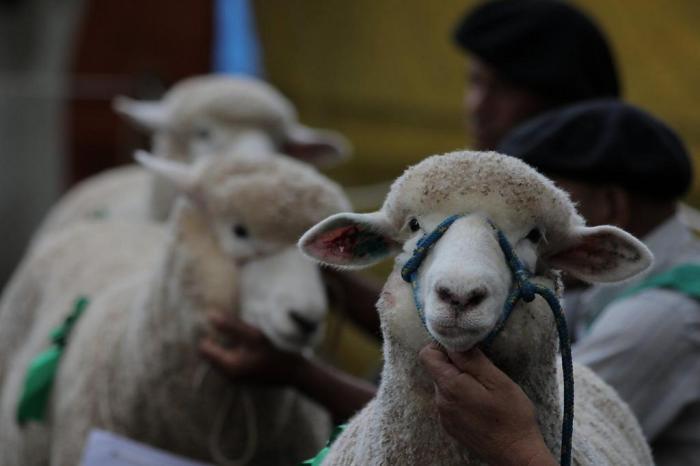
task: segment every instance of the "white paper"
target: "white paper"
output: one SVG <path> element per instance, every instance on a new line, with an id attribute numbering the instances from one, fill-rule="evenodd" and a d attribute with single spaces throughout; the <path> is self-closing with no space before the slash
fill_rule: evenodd
<path id="1" fill-rule="evenodd" d="M 103 430 L 95 429 L 91 431 L 83 455 L 81 466 L 214 466 L 208 463 L 199 462 L 175 455 Z"/>

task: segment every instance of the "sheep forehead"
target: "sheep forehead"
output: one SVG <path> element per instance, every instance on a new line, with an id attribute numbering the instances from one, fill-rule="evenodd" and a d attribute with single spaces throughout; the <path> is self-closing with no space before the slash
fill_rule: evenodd
<path id="1" fill-rule="evenodd" d="M 518 159 L 493 152 L 481 152 L 461 151 L 430 157 L 410 168 L 393 184 L 382 208 L 396 228 L 401 228 L 410 216 L 439 212 L 446 215 L 476 212 L 484 213 L 501 227 L 535 224 L 541 225 L 552 234 L 582 222 L 567 194 L 555 186 L 552 182 Z"/>
<path id="2" fill-rule="evenodd" d="M 296 120 L 296 113 L 292 104 L 273 87 L 261 81 L 252 78 L 224 76 L 201 76 L 188 79 L 174 86 L 164 98 L 171 110 L 172 125 L 177 126 L 188 125 L 195 117 L 208 116 L 225 121 L 249 123 L 264 125 L 280 125 L 286 122 Z"/>
<path id="3" fill-rule="evenodd" d="M 297 162 L 278 157 L 262 160 L 246 157 L 242 157 L 210 163 L 207 176 L 200 178 L 200 184 L 204 189 L 207 207 L 215 216 L 223 218 L 233 217 L 245 224 L 254 234 L 262 239 L 288 244 L 294 244 L 305 230 L 334 213 L 350 210 L 350 205 L 340 187 L 310 167 Z"/>

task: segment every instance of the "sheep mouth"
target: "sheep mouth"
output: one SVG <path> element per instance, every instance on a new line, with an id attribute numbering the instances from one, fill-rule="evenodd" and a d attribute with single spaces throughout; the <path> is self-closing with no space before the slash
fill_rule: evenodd
<path id="1" fill-rule="evenodd" d="M 489 329 L 481 326 L 477 327 L 463 327 L 456 325 L 449 325 L 427 322 L 428 330 L 432 337 L 436 339 L 439 344 L 452 351 L 465 351 L 470 349 L 481 341 L 488 333 Z"/>

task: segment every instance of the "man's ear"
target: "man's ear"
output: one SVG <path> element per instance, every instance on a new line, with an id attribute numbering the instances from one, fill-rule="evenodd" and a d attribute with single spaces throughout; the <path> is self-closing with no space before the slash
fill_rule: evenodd
<path id="1" fill-rule="evenodd" d="M 554 268 L 560 269 L 579 279 L 589 282 L 598 282 L 603 283 L 623 281 L 634 276 L 650 267 L 653 261 L 653 255 L 643 243 L 628 233 L 616 227 L 607 225 L 594 227 L 576 227 L 572 233 L 570 245 L 563 250 L 544 258 L 545 262 Z"/>
<path id="2" fill-rule="evenodd" d="M 329 217 L 313 227 L 304 234 L 299 241 L 299 247 L 304 254 L 324 264 L 345 268 L 360 268 L 367 267 L 395 254 L 401 249 L 401 245 L 393 239 L 393 229 L 380 212 L 368 214 L 342 213 Z"/>

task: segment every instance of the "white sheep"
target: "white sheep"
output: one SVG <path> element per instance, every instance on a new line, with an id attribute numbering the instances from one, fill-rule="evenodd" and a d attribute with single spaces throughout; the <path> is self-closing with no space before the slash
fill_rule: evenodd
<path id="1" fill-rule="evenodd" d="M 290 389 L 237 385 L 210 369 L 197 352 L 197 342 L 210 329 L 205 316 L 212 308 L 232 312 L 259 328 L 279 347 L 299 352 L 318 340 L 327 306 L 319 269 L 294 246 L 300 234 L 325 216 L 350 207 L 338 186 L 305 164 L 282 158 L 237 155 L 231 158 L 213 158 L 192 168 L 174 161 L 142 157 L 143 164 L 172 181 L 187 196 L 176 204 L 166 232 L 156 226 L 83 222 L 63 231 L 59 237 L 50 239 L 25 265 L 25 270 L 52 283 L 56 274 L 71 274 L 58 286 L 45 289 L 33 304 L 37 316 L 27 340 L 13 358 L 0 402 L 0 462 L 3 466 L 76 465 L 90 428 L 102 428 L 188 457 L 225 463 L 224 458 L 239 458 L 235 464 L 294 464 L 322 445 L 331 429 L 326 412 Z M 74 328 L 59 367 L 49 404 L 47 422 L 18 426 L 14 418 L 28 362 L 48 345 L 50 330 L 65 318 L 77 295 L 87 295 L 91 303 Z"/>
<path id="2" fill-rule="evenodd" d="M 173 86 L 161 101 L 143 102 L 123 97 L 115 98 L 114 109 L 132 123 L 152 134 L 153 151 L 156 156 L 186 162 L 190 162 L 212 154 L 235 151 L 257 150 L 261 155 L 286 154 L 314 165 L 329 165 L 345 158 L 349 153 L 349 145 L 343 137 L 332 131 L 313 129 L 300 124 L 294 105 L 274 88 L 265 82 L 250 77 L 218 75 L 207 75 L 186 79 Z M 162 221 L 166 219 L 176 194 L 171 186 L 136 165 L 109 170 L 81 182 L 65 195 L 48 215 L 35 238 L 42 238 L 49 232 L 80 220 L 109 218 L 143 222 L 151 219 Z"/>
<path id="3" fill-rule="evenodd" d="M 282 152 L 316 165 L 330 164 L 348 155 L 349 147 L 344 138 L 334 132 L 312 129 L 299 124 L 294 106 L 272 86 L 257 79 L 239 76 L 209 75 L 186 79 L 174 86 L 161 101 L 141 102 L 122 97 L 115 100 L 116 110 L 134 124 L 152 133 L 154 154 L 158 157 L 186 162 L 192 162 L 212 155 L 254 152 L 261 157 L 277 157 Z M 0 299 L 0 338 L 0 371 L 0 384 L 3 380 L 4 368 L 11 350 L 21 341 L 32 322 L 30 313 L 18 314 L 14 311 L 18 306 L 33 309 L 31 303 L 47 284 L 30 276 L 37 270 L 25 271 L 25 264 L 46 239 L 60 234 L 61 229 L 78 222 L 88 220 L 138 223 L 142 224 L 165 220 L 177 193 L 171 185 L 137 165 L 112 169 L 85 180 L 69 191 L 52 209 L 33 237 L 27 253 L 6 286 Z"/>
<path id="4" fill-rule="evenodd" d="M 514 280 L 492 224 L 503 232 L 523 262 L 534 274 L 533 280 L 552 289 L 559 289 L 558 268 L 584 280 L 608 282 L 625 279 L 648 267 L 652 257 L 642 243 L 620 229 L 610 226 L 586 227 L 566 194 L 520 160 L 498 154 L 466 151 L 431 157 L 409 169 L 394 183 L 380 211 L 367 214 L 335 214 L 310 230 L 300 239 L 301 250 L 323 263 L 344 268 L 364 267 L 391 255 L 399 254 L 377 305 L 382 324 L 385 364 L 377 397 L 352 419 L 346 430 L 334 443 L 323 465 L 458 465 L 483 463 L 446 433 L 439 422 L 432 381 L 418 363 L 418 351 L 432 340 L 453 351 L 464 351 L 481 342 L 495 328 Z M 496 335 L 488 354 L 494 363 L 520 385 L 535 405 L 538 421 L 546 443 L 554 455 L 560 455 L 562 416 L 557 336 L 552 312 L 540 296 L 530 303 L 519 302 L 502 331 Z M 575 409 L 573 447 L 574 465 L 651 465 L 651 455 L 635 418 L 613 390 L 586 368 L 575 365 Z M 461 214 L 433 247 L 418 270 L 418 291 L 415 298 L 422 303 L 425 328 L 421 321 L 409 283 L 403 280 L 400 272 L 413 253 L 417 241 L 447 217 Z"/>

